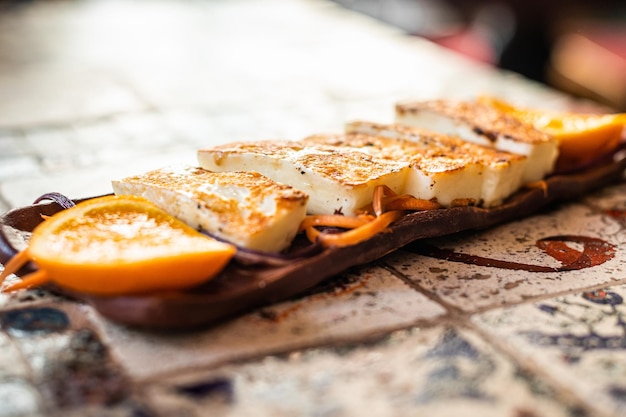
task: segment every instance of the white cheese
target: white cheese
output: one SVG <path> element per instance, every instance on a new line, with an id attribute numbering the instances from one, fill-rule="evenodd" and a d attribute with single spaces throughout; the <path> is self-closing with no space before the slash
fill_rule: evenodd
<path id="1" fill-rule="evenodd" d="M 386 185 L 398 193 L 403 189 L 409 169 L 407 163 L 377 158 L 361 152 L 341 150 L 332 147 L 316 146 L 308 146 L 302 142 L 282 141 L 263 141 L 251 143 L 242 142 L 198 150 L 198 161 L 200 166 L 211 171 L 257 171 L 278 182 L 286 184 L 303 191 L 310 196 L 308 211 L 312 214 L 326 214 L 341 213 L 345 215 L 354 215 L 361 209 L 371 203 L 375 188 L 379 185 Z"/>
<path id="2" fill-rule="evenodd" d="M 401 125 L 389 125 L 358 121 L 346 124 L 346 132 L 354 134 L 358 133 L 382 137 L 412 143 L 412 161 L 413 171 L 420 171 L 414 175 L 423 178 L 422 185 L 430 178 L 430 184 L 436 184 L 432 188 L 434 196 L 444 205 L 453 205 L 454 200 L 472 199 L 481 205 L 487 207 L 499 204 L 519 188 L 527 161 L 525 156 L 503 152 L 464 141 L 458 138 L 440 134 L 434 132 Z M 387 153 L 395 147 L 390 142 L 382 144 L 378 152 Z M 419 191 L 408 188 L 405 192 L 410 194 Z M 391 157 L 400 158 L 399 152 L 394 152 Z M 411 148 L 405 144 L 400 148 Z"/>
<path id="3" fill-rule="evenodd" d="M 558 155 L 558 143 L 554 138 L 511 116 L 490 106 L 480 103 L 472 102 L 441 100 L 401 103 L 396 105 L 396 122 L 459 137 L 467 141 L 494 148 L 503 151 L 524 155 L 528 158 L 522 177 L 522 182 L 526 183 L 540 180 L 553 171 L 555 162 Z"/>
<path id="4" fill-rule="evenodd" d="M 273 181 L 255 172 L 239 172 L 217 173 L 194 167 L 168 167 L 143 174 L 118 180 L 112 182 L 115 194 L 130 194 L 144 197 L 183 222 L 195 228 L 204 230 L 217 237 L 245 248 L 269 252 L 279 252 L 290 245 L 305 215 L 308 196 L 303 192 Z"/>
<path id="5" fill-rule="evenodd" d="M 406 162 L 410 167 L 405 185 L 401 193 L 428 200 L 435 199 L 444 206 L 449 206 L 461 201 L 471 201 L 477 204 L 481 196 L 482 178 L 480 174 L 481 167 L 469 158 L 455 158 L 449 155 L 441 155 L 441 148 L 388 137 L 351 133 L 343 135 L 316 135 L 305 138 L 303 142 L 312 145 L 322 145 L 333 146 L 344 151 L 355 150 L 369 154 L 381 159 Z"/>

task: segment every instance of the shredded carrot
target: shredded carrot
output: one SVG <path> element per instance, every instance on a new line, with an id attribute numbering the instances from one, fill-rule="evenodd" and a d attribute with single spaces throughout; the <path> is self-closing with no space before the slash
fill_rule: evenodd
<path id="1" fill-rule="evenodd" d="M 540 181 L 536 181 L 525 184 L 526 189 L 527 188 L 537 188 L 542 190 L 545 198 L 548 194 L 548 188 L 547 184 L 545 180 L 538 180 Z"/>
<path id="2" fill-rule="evenodd" d="M 366 240 L 383 231 L 393 222 L 401 218 L 405 211 L 432 210 L 441 208 L 441 205 L 431 200 L 419 199 L 409 195 L 399 195 L 388 186 L 380 185 L 375 188 L 371 205 L 362 209 L 367 212 L 371 212 L 375 214 L 360 214 L 356 216 L 332 215 L 317 215 L 307 216 L 300 226 L 300 231 L 304 231 L 308 239 L 312 242 L 319 240 L 324 247 L 333 246 L 340 247 L 353 245 Z M 337 227 L 350 230 L 338 233 L 325 233 L 317 229 L 318 226 Z"/>
<path id="3" fill-rule="evenodd" d="M 25 289 L 38 286 L 50 281 L 50 279 L 46 271 L 42 270 L 38 270 L 22 277 L 22 279 L 11 284 L 2 290 L 5 292 L 10 292 L 18 290 Z"/>
<path id="4" fill-rule="evenodd" d="M 409 195 L 400 195 L 402 196 L 397 196 L 391 199 L 385 204 L 385 208 L 389 210 L 412 210 L 416 211 L 425 210 L 433 210 L 441 208 L 441 205 L 438 203 L 430 200 L 420 199 L 413 197 Z"/>
<path id="5" fill-rule="evenodd" d="M 305 228 L 305 233 L 307 237 L 308 240 L 313 243 L 316 242 L 321 233 L 319 230 L 312 226 Z"/>
<path id="6" fill-rule="evenodd" d="M 300 231 L 305 230 L 313 226 L 320 226 L 337 227 L 349 229 L 361 226 L 373 220 L 375 216 L 367 215 L 358 215 L 353 217 L 341 215 L 310 215 L 304 219 L 300 226 Z"/>
<path id="7" fill-rule="evenodd" d="M 380 216 L 384 211 L 386 201 L 385 197 L 395 197 L 398 195 L 391 188 L 385 185 L 380 185 L 375 188 L 373 196 L 372 207 L 373 211 L 376 216 Z"/>
<path id="8" fill-rule="evenodd" d="M 356 216 L 332 215 L 311 215 L 306 217 L 300 225 L 300 231 L 304 230 L 309 241 L 315 242 L 319 236 L 321 232 L 316 229 L 315 226 L 337 227 L 347 229 L 354 229 L 365 225 L 375 219 L 374 216 L 367 214 L 361 214 Z"/>
<path id="9" fill-rule="evenodd" d="M 318 232 L 319 239 L 323 246 L 327 247 L 330 246 L 341 247 L 353 245 L 366 240 L 383 231 L 393 222 L 401 218 L 405 213 L 401 211 L 388 211 L 375 218 L 375 219 L 361 226 L 342 233 L 322 233 Z"/>
<path id="10" fill-rule="evenodd" d="M 4 269 L 0 275 L 0 284 L 2 284 L 6 278 L 8 276 L 13 273 L 17 271 L 30 260 L 30 255 L 27 249 L 26 250 L 20 251 L 5 264 Z"/>
<path id="11" fill-rule="evenodd" d="M 22 277 L 20 281 L 15 282 L 2 289 L 4 293 L 32 287 L 44 284 L 51 280 L 47 272 L 43 270 L 38 270 Z M 27 249 L 17 253 L 16 255 L 7 262 L 4 269 L 0 275 L 0 284 L 2 284 L 9 275 L 18 271 L 25 264 L 30 261 L 30 254 Z"/>
<path id="12" fill-rule="evenodd" d="M 439 209 L 443 206 L 431 200 L 420 199 L 408 194 L 399 195 L 392 190 L 387 186 L 382 185 L 375 188 L 372 205 L 372 210 L 378 217 L 387 210 L 410 210 L 414 211 Z"/>

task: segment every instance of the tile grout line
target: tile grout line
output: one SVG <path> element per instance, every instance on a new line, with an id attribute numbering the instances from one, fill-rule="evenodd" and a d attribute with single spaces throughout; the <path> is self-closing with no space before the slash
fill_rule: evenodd
<path id="1" fill-rule="evenodd" d="M 618 417 L 613 414 L 607 414 L 590 404 L 576 393 L 544 371 L 531 358 L 526 358 L 499 338 L 490 334 L 472 322 L 472 317 L 488 311 L 534 303 L 538 301 L 572 294 L 626 284 L 626 278 L 610 284 L 599 284 L 594 286 L 551 294 L 541 297 L 535 297 L 520 302 L 497 306 L 478 309 L 470 312 L 466 312 L 441 299 L 434 293 L 423 288 L 390 265 L 383 264 L 382 267 L 404 282 L 411 288 L 443 306 L 448 311 L 448 315 L 434 319 L 439 324 L 446 326 L 455 326 L 473 331 L 478 335 L 488 344 L 506 357 L 518 368 L 527 372 L 548 385 L 551 390 L 555 392 L 558 400 L 564 402 L 564 406 L 570 404 L 583 410 L 587 416 L 610 417 Z"/>
<path id="2" fill-rule="evenodd" d="M 574 294 L 592 291 L 626 284 L 626 278 L 623 278 L 616 281 L 609 283 L 596 284 L 590 286 L 561 291 L 549 293 L 549 294 L 535 296 L 526 298 L 520 301 L 515 301 L 500 305 L 480 307 L 466 314 L 481 314 L 490 311 L 506 308 L 535 303 L 542 301 Z"/>
<path id="3" fill-rule="evenodd" d="M 383 341 L 395 332 L 404 331 L 417 327 L 425 328 L 436 327 L 439 323 L 425 319 L 420 319 L 406 325 L 393 326 L 370 333 L 364 336 L 359 335 L 340 340 L 335 337 L 332 337 L 312 342 L 300 342 L 284 348 L 275 348 L 258 353 L 249 353 L 237 358 L 223 361 L 219 361 L 219 363 L 200 366 L 196 365 L 189 365 L 176 369 L 153 374 L 149 376 L 133 378 L 133 382 L 137 384 L 149 384 L 158 383 L 159 380 L 187 374 L 192 374 L 197 371 L 210 372 L 218 372 L 223 368 L 251 363 L 261 360 L 268 357 L 277 357 L 281 358 L 300 351 L 315 350 L 315 349 L 326 350 L 343 347 L 348 348 L 354 348 L 377 343 Z"/>
<path id="4" fill-rule="evenodd" d="M 463 315 L 470 314 L 481 314 L 488 311 L 499 309 L 534 303 L 540 301 L 572 294 L 587 292 L 620 285 L 626 285 L 626 277 L 607 283 L 596 284 L 589 286 L 554 292 L 548 294 L 540 295 L 524 298 L 520 301 L 514 301 L 499 305 L 494 305 L 479 307 L 471 311 L 466 311 L 440 298 L 435 292 L 421 286 L 416 282 L 399 271 L 393 266 L 388 264 L 383 260 L 379 263 L 382 268 L 387 270 L 411 288 L 446 308 L 450 313 Z"/>
<path id="5" fill-rule="evenodd" d="M 39 401 L 40 410 L 47 416 L 53 408 L 54 409 L 42 393 L 39 386 L 42 382 L 35 381 L 34 371 L 32 365 L 27 359 L 23 351 L 15 341 L 13 336 L 7 330 L 2 327 L 0 328 L 9 340 L 12 346 L 18 353 L 20 360 L 27 369 L 26 382 L 35 389 L 37 397 Z M 3 310 L 2 313 L 3 313 L 10 310 Z"/>
<path id="6" fill-rule="evenodd" d="M 612 413 L 608 414 L 589 403 L 566 385 L 554 378 L 548 373 L 544 371 L 540 365 L 536 363 L 529 357 L 525 357 L 514 348 L 501 340 L 501 338 L 490 334 L 472 322 L 471 317 L 475 314 L 472 314 L 461 324 L 466 328 L 476 333 L 491 346 L 509 359 L 520 369 L 528 372 L 539 380 L 547 384 L 551 390 L 555 392 L 557 400 L 565 402 L 563 405 L 571 404 L 585 411 L 585 416 L 604 417 L 619 417 Z"/>
<path id="7" fill-rule="evenodd" d="M 417 283 L 412 280 L 394 267 L 388 264 L 383 259 L 377 264 L 382 268 L 386 270 L 399 279 L 410 288 L 426 297 L 430 300 L 440 305 L 445 308 L 447 312 L 446 317 L 455 317 L 463 313 L 464 311 L 442 299 L 436 294 L 423 288 Z"/>

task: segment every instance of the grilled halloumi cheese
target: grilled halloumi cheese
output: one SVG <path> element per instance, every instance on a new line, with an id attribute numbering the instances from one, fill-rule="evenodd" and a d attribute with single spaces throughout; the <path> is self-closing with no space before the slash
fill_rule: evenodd
<path id="1" fill-rule="evenodd" d="M 425 180 L 431 179 L 431 188 L 435 197 L 444 205 L 449 205 L 447 199 L 476 199 L 482 206 L 489 207 L 499 204 L 506 198 L 519 189 L 522 182 L 522 176 L 527 162 L 527 157 L 497 150 L 467 142 L 457 138 L 399 124 L 381 124 L 357 121 L 346 124 L 346 133 L 351 134 L 363 134 L 387 138 L 400 141 L 399 143 L 412 142 L 411 152 L 420 153 L 422 158 L 413 157 L 413 170 L 420 170 L 424 181 L 415 184 L 427 184 Z M 394 146 L 387 142 L 380 151 L 386 153 Z M 406 193 L 418 192 L 420 189 L 412 190 L 407 188 Z M 398 159 L 399 155 L 390 155 Z"/>
<path id="2" fill-rule="evenodd" d="M 208 170 L 217 172 L 254 170 L 275 180 L 303 191 L 310 196 L 308 210 L 312 214 L 324 214 L 341 213 L 345 215 L 354 215 L 360 209 L 371 203 L 375 187 L 379 185 L 386 185 L 396 192 L 400 192 L 404 187 L 409 168 L 407 163 L 377 158 L 361 152 L 341 150 L 332 147 L 316 146 L 308 146 L 304 143 L 292 141 L 263 141 L 251 143 L 242 142 L 198 150 L 198 161 L 200 166 Z"/>
<path id="3" fill-rule="evenodd" d="M 192 227 L 205 230 L 215 236 L 242 247 L 267 252 L 279 252 L 290 245 L 306 213 L 308 194 L 288 186 L 277 183 L 256 172 L 235 172 L 217 173 L 194 167 L 168 167 L 112 182 L 115 194 L 129 194 L 142 196 Z"/>
<path id="4" fill-rule="evenodd" d="M 443 100 L 426 101 L 402 103 L 396 104 L 396 122 L 459 137 L 467 141 L 509 152 L 526 156 L 528 160 L 522 176 L 523 183 L 541 180 L 548 174 L 553 171 L 555 162 L 558 155 L 558 143 L 554 138 L 515 118 L 490 106 L 478 102 Z"/>
<path id="5" fill-rule="evenodd" d="M 311 145 L 323 145 L 336 147 L 340 150 L 355 150 L 369 154 L 377 158 L 386 160 L 406 162 L 410 168 L 402 193 L 409 194 L 415 197 L 429 200 L 435 199 L 444 206 L 450 206 L 458 203 L 470 201 L 476 203 L 481 199 L 482 178 L 481 173 L 482 167 L 473 160 L 462 155 L 453 155 L 449 152 L 442 152 L 442 148 L 386 137 L 351 133 L 353 134 L 321 135 L 314 135 L 306 138 L 301 141 Z"/>

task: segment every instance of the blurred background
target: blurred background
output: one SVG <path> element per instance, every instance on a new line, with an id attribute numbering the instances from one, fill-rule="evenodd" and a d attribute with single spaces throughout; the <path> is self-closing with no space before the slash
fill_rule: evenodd
<path id="1" fill-rule="evenodd" d="M 626 110 L 626 3 L 622 0 L 437 0 L 333 0 L 338 4 L 386 22 L 414 35 L 424 37 L 479 61 L 519 73 L 529 78 L 575 95 L 596 100 L 620 110 Z"/>
<path id="2" fill-rule="evenodd" d="M 626 110 L 626 2 L 621 0 L 345 0 L 331 0 L 338 5 L 385 22 L 409 34 L 422 37 L 481 62 L 519 73 L 529 78 L 575 95 L 596 100 L 620 110 Z M 92 33 L 110 36 L 109 40 L 98 45 L 115 45 L 124 44 L 120 39 L 127 37 L 131 45 L 121 49 L 130 50 L 134 42 L 156 48 L 149 40 L 150 32 L 159 32 L 158 40 L 164 48 L 178 50 L 178 56 L 190 56 L 183 43 L 174 37 L 163 36 L 170 30 L 174 35 L 182 29 L 174 26 L 182 19 L 176 14 L 159 14 L 162 10 L 186 10 L 181 6 L 205 7 L 225 0 L 181 0 L 177 9 L 173 5 L 175 1 L 113 1 L 109 4 L 92 0 L 0 0 L 0 66 L 6 67 L 7 63 L 48 57 L 65 47 L 64 54 L 89 54 L 119 60 L 119 51 L 89 51 Z M 64 18 L 48 21 L 41 15 L 37 26 L 25 29 L 16 26 L 12 17 L 28 15 L 28 10 L 43 3 L 65 5 L 53 8 L 56 15 L 63 6 L 78 20 Z M 47 27 L 53 30 L 52 36 L 59 36 L 58 31 L 63 29 L 65 35 L 82 28 L 83 38 L 67 39 L 67 44 L 42 46 L 44 42 L 34 37 Z M 122 58 L 130 62 L 145 58 L 145 47 L 141 57 L 133 52 Z M 138 20 L 132 12 L 137 11 L 145 17 Z M 275 20 L 289 19 L 288 12 Z M 130 13 L 115 15 L 124 9 Z M 238 26 L 239 22 L 230 20 L 231 25 Z M 141 29 L 149 25 L 148 32 Z M 261 0 L 257 7 L 263 8 Z M 162 31 L 155 25 L 162 25 Z"/>

